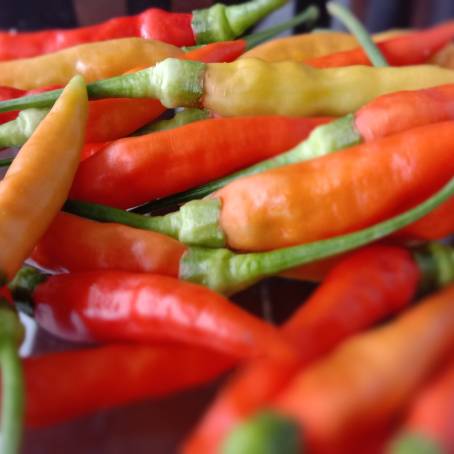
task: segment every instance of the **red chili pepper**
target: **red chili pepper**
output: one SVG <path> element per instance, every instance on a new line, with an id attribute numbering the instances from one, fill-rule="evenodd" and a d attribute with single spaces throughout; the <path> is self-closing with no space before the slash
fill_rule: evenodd
<path id="1" fill-rule="evenodd" d="M 217 377 L 231 367 L 235 360 L 220 353 L 192 346 L 172 345 L 162 345 L 156 346 L 124 344 L 114 344 L 96 348 L 70 351 L 23 359 L 26 387 L 26 425 L 31 426 L 45 426 L 58 423 L 104 409 L 122 405 L 145 398 L 160 397 L 206 383 Z"/>
<path id="2" fill-rule="evenodd" d="M 387 451 L 391 454 L 404 453 L 409 453 L 418 446 L 432 446 L 432 450 L 426 452 L 440 452 L 450 453 L 454 452 L 454 434 L 452 430 L 452 424 L 454 416 L 454 365 L 452 357 L 447 366 L 430 381 L 415 398 L 411 404 L 399 435 L 393 439 Z"/>
<path id="3" fill-rule="evenodd" d="M 391 66 L 402 66 L 419 64 L 427 61 L 439 50 L 454 38 L 454 21 L 450 21 L 432 28 L 408 34 L 377 43 L 378 48 Z M 328 55 L 306 61 L 305 63 L 311 66 L 320 68 L 350 66 L 351 65 L 371 65 L 370 61 L 363 49 L 359 47 L 352 50 Z"/>
<path id="4" fill-rule="evenodd" d="M 396 320 L 382 327 L 347 340 L 329 355 L 297 375 L 283 392 L 278 396 L 273 405 L 276 410 L 293 418 L 304 433 L 304 446 L 310 452 L 350 452 L 347 446 L 354 445 L 368 434 L 388 425 L 400 414 L 416 391 L 450 353 L 454 345 L 454 332 L 451 327 L 454 322 L 454 285 L 427 298 L 419 305 L 406 312 Z"/>
<path id="5" fill-rule="evenodd" d="M 183 244 L 169 237 L 154 232 L 133 228 L 119 224 L 109 223 L 100 223 L 64 213 L 59 213 L 45 234 L 36 246 L 32 254 L 32 259 L 41 267 L 54 272 L 71 271 L 120 270 L 134 272 L 146 272 L 178 277 L 180 260 L 186 248 Z"/>
<path id="6" fill-rule="evenodd" d="M 0 32 L 0 60 L 6 60 L 36 56 L 85 43 L 128 37 L 139 37 L 167 42 L 176 46 L 190 46 L 199 43 L 232 39 L 240 35 L 249 27 L 275 9 L 281 6 L 286 1 L 280 0 L 258 0 L 228 7 L 221 5 L 215 5 L 211 8 L 194 11 L 193 13 L 179 13 L 169 12 L 156 8 L 150 8 L 136 16 L 115 18 L 100 24 L 69 30 L 50 30 L 35 32 Z"/>
<path id="7" fill-rule="evenodd" d="M 196 186 L 268 157 L 273 156 L 295 145 L 307 136 L 314 127 L 328 120 L 288 117 L 268 116 L 270 117 L 245 117 L 210 119 L 190 124 L 176 129 L 143 136 L 121 139 L 110 144 L 81 164 L 74 182 L 71 197 L 84 200 L 93 201 L 119 207 L 132 207 L 142 203 Z"/>
<path id="8" fill-rule="evenodd" d="M 10 285 L 14 297 L 20 299 L 29 298 L 34 307 L 35 318 L 39 325 L 60 338 L 80 342 L 97 341 L 101 342 L 118 341 L 150 342 L 155 341 L 177 341 L 211 348 L 241 357 L 252 357 L 265 354 L 280 355 L 290 352 L 287 344 L 273 327 L 243 310 L 220 295 L 204 287 L 165 276 L 117 271 L 98 271 L 50 276 L 46 278 L 37 271 L 29 268 L 24 268 Z"/>
<path id="9" fill-rule="evenodd" d="M 342 340 L 401 310 L 411 301 L 421 280 L 421 272 L 410 253 L 404 249 L 377 245 L 365 248 L 346 257 L 329 273 L 325 280 L 304 305 L 300 307 L 284 325 L 280 331 L 296 348 L 301 356 L 290 361 L 264 360 L 252 362 L 237 374 L 220 393 L 185 446 L 184 454 L 215 453 L 225 435 L 238 423 L 264 406 L 279 392 L 302 365 L 306 366 L 330 350 Z"/>

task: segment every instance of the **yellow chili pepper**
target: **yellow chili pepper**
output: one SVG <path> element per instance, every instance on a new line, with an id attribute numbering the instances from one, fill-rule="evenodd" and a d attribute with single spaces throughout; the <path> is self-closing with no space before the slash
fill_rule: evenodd
<path id="1" fill-rule="evenodd" d="M 8 86 L 27 90 L 50 85 L 64 85 L 76 74 L 83 75 L 86 81 L 90 82 L 119 75 L 133 68 L 139 67 L 150 66 L 168 57 L 183 58 L 184 54 L 179 48 L 163 42 L 136 38 L 125 38 L 115 40 L 105 41 L 79 45 L 53 53 L 31 58 L 0 62 L 0 85 Z"/>
<path id="2" fill-rule="evenodd" d="M 0 272 L 8 279 L 12 278 L 39 239 L 44 233 L 66 199 L 80 159 L 80 154 L 84 141 L 88 104 L 86 88 L 82 77 L 76 76 L 69 83 L 52 109 L 20 151 L 0 184 Z"/>
<path id="3" fill-rule="evenodd" d="M 244 59 L 228 64 L 209 64 L 205 74 L 203 106 L 223 116 L 242 115 L 268 115 L 272 114 L 291 115 L 327 115 L 340 116 L 354 111 L 375 97 L 396 91 L 421 89 L 454 82 L 454 71 L 429 65 L 379 68 L 360 66 L 318 69 L 292 62 L 268 63 L 258 59 Z"/>
<path id="4" fill-rule="evenodd" d="M 347 33 L 331 31 L 301 34 L 272 40 L 258 46 L 243 54 L 240 58 L 258 58 L 270 62 L 288 61 L 301 62 L 338 52 L 349 50 L 359 46 L 358 42 L 354 36 Z M 384 40 L 403 34 L 405 30 L 391 30 L 375 35 L 373 40 L 377 42 Z"/>
<path id="5" fill-rule="evenodd" d="M 355 111 L 372 99 L 384 94 L 405 90 L 416 90 L 454 82 L 454 71 L 436 66 L 420 65 L 397 67 L 386 67 L 354 66 L 320 69 L 293 62 L 269 63 L 259 59 L 244 59 L 229 63 L 206 64 L 199 62 L 169 58 L 152 67 L 135 73 L 95 82 L 87 86 L 89 97 L 95 99 L 111 97 L 150 98 L 158 99 L 167 107 L 204 107 L 223 116 L 258 115 L 321 116 L 341 116 Z M 27 108 L 51 106 L 61 91 L 55 90 L 0 102 L 0 112 Z"/>

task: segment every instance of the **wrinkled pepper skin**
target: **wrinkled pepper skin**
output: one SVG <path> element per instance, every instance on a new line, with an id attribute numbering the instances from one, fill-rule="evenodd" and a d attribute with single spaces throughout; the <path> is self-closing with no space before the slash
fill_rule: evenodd
<path id="1" fill-rule="evenodd" d="M 153 273 L 177 277 L 181 257 L 186 250 L 185 246 L 172 238 L 153 232 L 133 228 L 119 224 L 97 222 L 64 213 L 59 213 L 33 250 L 31 257 L 39 266 L 53 272 L 78 271 L 113 270 Z"/>
<path id="2" fill-rule="evenodd" d="M 28 59 L 24 59 L 5 62 L 0 62 L 0 85 L 27 90 L 50 85 L 64 85 L 76 74 L 83 75 L 87 83 L 122 74 L 131 69 L 140 66 L 149 66 L 169 57 L 183 58 L 184 54 L 180 49 L 171 45 L 157 41 L 152 41 L 139 38 L 125 38 L 123 39 L 84 44 L 54 53 Z"/>
<path id="3" fill-rule="evenodd" d="M 225 118 L 204 120 L 172 130 L 118 140 L 105 147 L 80 165 L 71 193 L 72 198 L 95 202 L 122 208 L 132 207 L 148 201 L 194 187 L 286 150 L 304 139 L 314 127 L 328 120 L 325 119 L 312 119 L 270 116 L 263 117 Z"/>
<path id="4" fill-rule="evenodd" d="M 375 223 L 406 209 L 432 194 L 454 175 L 454 169 L 451 158 L 453 142 L 451 138 L 454 122 L 444 122 L 418 128 L 354 147 L 317 159 L 283 167 L 234 181 L 213 195 L 221 200 L 220 224 L 230 247 L 239 250 L 261 251 L 318 240 L 347 233 Z"/>
<path id="5" fill-rule="evenodd" d="M 20 151 L 0 183 L 0 211 L 2 221 L 0 225 L 1 250 L 0 269 L 10 280 L 37 242 L 62 206 L 66 198 L 80 159 L 80 153 L 84 142 L 88 105 L 86 88 L 82 78 L 77 76 L 68 85 L 55 105 Z"/>
<path id="6" fill-rule="evenodd" d="M 358 250 L 339 262 L 308 300 L 299 308 L 281 328 L 281 332 L 296 348 L 300 356 L 290 361 L 281 361 L 268 359 L 251 362 L 236 374 L 220 392 L 199 425 L 184 446 L 184 454 L 216 453 L 222 440 L 234 426 L 255 412 L 266 406 L 285 386 L 298 369 L 306 367 L 331 350 L 343 340 L 400 311 L 410 303 L 418 287 L 420 276 L 420 272 L 410 253 L 404 249 L 377 245 Z"/>
<path id="7" fill-rule="evenodd" d="M 376 68 L 360 66 L 337 68 L 318 69 L 292 62 L 268 63 L 258 59 L 241 59 L 228 64 L 209 64 L 205 73 L 204 84 L 203 106 L 223 116 L 242 115 L 268 115 L 272 114 L 302 116 L 326 115 L 341 116 L 355 111 L 374 98 L 385 94 L 403 90 L 416 90 L 454 82 L 454 71 L 427 65 L 397 68 Z"/>
<path id="8" fill-rule="evenodd" d="M 192 346 L 164 345 L 155 346 L 132 344 L 112 344 L 96 348 L 69 351 L 24 359 L 24 369 L 26 385 L 26 425 L 33 427 L 49 426 L 102 410 L 144 399 L 164 396 L 209 382 L 225 372 L 234 364 L 235 360 L 220 353 Z M 77 376 L 77 386 L 73 383 Z"/>
<path id="9" fill-rule="evenodd" d="M 119 271 L 95 271 L 51 276 L 33 289 L 34 316 L 40 326 L 60 338 L 77 342 L 114 342 L 123 341 L 138 342 L 173 341 L 210 348 L 243 358 L 267 355 L 277 356 L 286 354 L 290 351 L 286 343 L 272 326 L 242 309 L 208 288 L 166 276 L 141 273 L 131 273 Z"/>
<path id="10" fill-rule="evenodd" d="M 293 417 L 304 431 L 304 447 L 312 452 L 350 452 L 341 449 L 357 440 L 368 431 L 374 431 L 391 422 L 403 410 L 417 390 L 447 356 L 454 346 L 454 334 L 452 327 L 454 320 L 454 285 L 426 298 L 421 304 L 405 313 L 398 319 L 385 326 L 348 340 L 332 353 L 299 374 L 275 400 L 273 407 L 284 414 Z"/>

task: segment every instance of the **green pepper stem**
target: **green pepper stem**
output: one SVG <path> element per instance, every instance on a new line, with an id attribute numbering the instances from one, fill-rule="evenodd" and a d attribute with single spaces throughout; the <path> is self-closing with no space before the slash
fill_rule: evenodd
<path id="1" fill-rule="evenodd" d="M 16 313 L 6 300 L 0 300 L 0 364 L 2 372 L 2 387 L 1 450 L 2 454 L 17 454 L 20 448 L 23 425 L 24 401 L 24 386 L 21 362 L 18 353 L 18 345 L 23 336 L 23 328 Z"/>
<path id="2" fill-rule="evenodd" d="M 200 62 L 168 58 L 149 68 L 134 73 L 97 81 L 87 85 L 87 92 L 90 99 L 94 99 L 114 97 L 127 98 L 149 98 L 158 99 L 167 107 L 198 107 L 203 93 L 203 81 L 206 65 Z M 0 102 L 0 112 L 33 108 L 39 108 L 52 107 L 63 90 L 59 89 Z"/>
<path id="3" fill-rule="evenodd" d="M 20 147 L 25 143 L 50 110 L 48 109 L 40 109 L 32 108 L 20 112 L 17 118 L 13 120 L 0 125 L 0 147 Z"/>
<path id="4" fill-rule="evenodd" d="M 202 198 L 225 186 L 229 183 L 241 177 L 248 176 L 285 165 L 301 162 L 319 157 L 360 143 L 362 139 L 354 124 L 355 118 L 353 113 L 346 116 L 316 128 L 312 131 L 308 138 L 290 150 L 224 177 L 201 186 L 150 202 L 134 210 L 136 212 L 147 213 L 151 213 L 196 199 Z"/>
<path id="5" fill-rule="evenodd" d="M 260 413 L 241 424 L 234 429 L 223 442 L 221 450 L 222 454 L 235 454 L 239 453 L 256 454 L 298 454 L 301 450 L 302 441 L 300 437 L 297 423 L 289 417 L 281 415 L 271 410 L 267 410 Z"/>
<path id="6" fill-rule="evenodd" d="M 10 166 L 14 159 L 15 158 L 4 158 L 6 159 L 0 160 L 0 167 L 6 167 Z"/>
<path id="7" fill-rule="evenodd" d="M 242 34 L 249 28 L 273 11 L 285 4 L 288 0 L 252 0 L 241 4 L 228 6 L 221 4 L 215 4 L 209 8 L 192 11 L 192 28 L 197 44 L 205 44 L 218 41 L 225 41 L 234 39 Z"/>
<path id="8" fill-rule="evenodd" d="M 211 116 L 210 112 L 206 110 L 186 108 L 178 112 L 170 119 L 157 121 L 144 126 L 131 135 L 138 136 L 161 131 L 169 130 L 189 124 L 198 121 L 210 118 Z"/>
<path id="9" fill-rule="evenodd" d="M 289 20 L 260 32 L 243 37 L 243 40 L 247 42 L 246 51 L 272 38 L 282 32 L 306 22 L 308 26 L 309 26 L 319 18 L 320 14 L 319 8 L 313 5 L 311 5 L 304 10 L 303 12 Z"/>
<path id="10" fill-rule="evenodd" d="M 335 2 L 327 2 L 327 9 L 330 14 L 340 20 L 345 26 L 356 38 L 361 45 L 368 56 L 374 67 L 384 67 L 389 66 L 387 61 L 377 46 L 372 39 L 370 35 L 364 27 L 349 10 L 349 9 Z"/>
<path id="11" fill-rule="evenodd" d="M 219 199 L 210 199 L 212 200 L 192 201 L 182 206 L 179 211 L 162 216 L 145 216 L 98 204 L 72 200 L 68 200 L 63 207 L 64 211 L 101 222 L 115 222 L 146 230 L 155 231 L 173 237 L 186 244 L 199 245 L 210 247 L 225 247 L 225 237 L 219 223 L 221 206 Z"/>
<path id="12" fill-rule="evenodd" d="M 410 432 L 408 433 L 404 433 L 392 441 L 390 447 L 386 452 L 390 454 L 442 454 L 445 452 L 436 440 L 430 438 L 426 435 L 422 433 L 414 433 Z"/>
<path id="13" fill-rule="evenodd" d="M 454 194 L 454 177 L 439 191 L 431 197 L 411 210 L 365 229 L 345 235 L 315 242 L 261 253 L 254 253 L 236 254 L 226 249 L 189 248 L 182 258 L 180 265 L 180 278 L 196 282 L 209 287 L 221 293 L 229 294 L 240 290 L 265 277 L 280 273 L 291 268 L 336 255 L 358 248 L 382 238 L 416 221 L 430 212 Z"/>

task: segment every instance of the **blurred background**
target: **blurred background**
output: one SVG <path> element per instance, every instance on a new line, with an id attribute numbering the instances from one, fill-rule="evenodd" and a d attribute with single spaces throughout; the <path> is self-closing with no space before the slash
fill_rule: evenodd
<path id="1" fill-rule="evenodd" d="M 121 454 L 125 453 L 142 454 L 174 454 L 180 442 L 200 417 L 213 396 L 220 382 L 203 388 L 156 401 L 143 402 L 108 411 L 50 428 L 26 431 L 24 454 Z M 87 0 L 0 0 L 0 28 L 28 31 L 52 28 L 70 28 L 98 23 L 113 17 L 137 14 L 149 7 L 156 7 L 182 12 L 209 6 L 215 2 L 206 0 Z M 421 28 L 454 17 L 454 0 L 337 0 L 351 8 L 372 33 L 394 28 Z M 277 323 L 282 322 L 313 289 L 312 285 L 276 278 L 265 281 L 234 297 L 236 302 L 249 310 Z M 319 6 L 322 13 L 315 28 L 342 28 L 337 22 L 332 23 L 326 12 L 324 0 L 290 0 L 287 5 L 269 16 L 256 29 L 266 28 L 275 23 L 284 21 L 311 4 Z M 32 320 L 25 317 L 28 330 L 27 337 L 22 349 L 24 355 L 75 348 L 37 329 Z M 304 32 L 304 28 L 293 30 L 293 33 Z M 240 3 L 226 0 L 226 4 Z M 77 376 L 73 385 L 77 388 Z"/>

